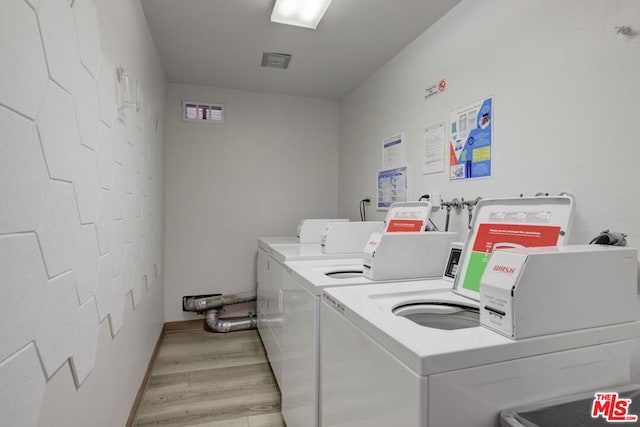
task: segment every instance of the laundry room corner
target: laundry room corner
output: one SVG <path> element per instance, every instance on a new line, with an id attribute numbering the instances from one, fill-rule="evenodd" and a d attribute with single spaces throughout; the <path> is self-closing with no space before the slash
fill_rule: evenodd
<path id="1" fill-rule="evenodd" d="M 167 322 L 199 318 L 196 314 L 182 312 L 182 296 L 210 294 L 232 294 L 256 290 L 256 243 L 258 236 L 288 236 L 301 219 L 309 217 L 335 217 L 337 209 L 338 106 L 336 101 L 317 98 L 281 95 L 184 84 L 169 84 L 166 109 L 167 137 L 165 159 L 166 199 L 166 272 L 165 317 Z M 185 102 L 224 105 L 224 120 L 218 123 L 202 123 L 186 121 L 183 117 Z"/>

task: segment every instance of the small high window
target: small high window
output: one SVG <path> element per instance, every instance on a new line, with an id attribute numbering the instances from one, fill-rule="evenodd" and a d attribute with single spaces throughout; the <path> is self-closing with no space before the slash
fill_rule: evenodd
<path id="1" fill-rule="evenodd" d="M 224 106 L 220 104 L 213 104 L 198 102 L 183 101 L 183 120 L 187 121 L 191 121 L 213 123 L 220 123 L 224 122 Z"/>

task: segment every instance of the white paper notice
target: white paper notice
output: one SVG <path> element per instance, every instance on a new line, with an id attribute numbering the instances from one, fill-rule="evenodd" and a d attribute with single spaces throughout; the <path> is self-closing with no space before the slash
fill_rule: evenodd
<path id="1" fill-rule="evenodd" d="M 399 166 L 403 163 L 402 154 L 402 134 L 397 134 L 383 140 L 383 154 L 382 169 L 390 169 Z"/>
<path id="2" fill-rule="evenodd" d="M 408 188 L 407 182 L 408 170 L 406 165 L 401 167 L 387 170 L 378 171 L 377 178 L 378 183 L 377 208 L 379 210 L 386 210 L 390 207 L 392 203 L 399 202 L 407 202 Z"/>
<path id="3" fill-rule="evenodd" d="M 441 172 L 444 172 L 445 166 L 445 123 L 441 123 L 430 127 L 425 130 L 423 143 L 424 147 L 423 174 L 429 174 Z"/>

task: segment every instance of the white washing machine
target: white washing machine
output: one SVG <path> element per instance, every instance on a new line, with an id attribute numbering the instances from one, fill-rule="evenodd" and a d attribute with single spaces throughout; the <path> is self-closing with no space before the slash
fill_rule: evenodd
<path id="1" fill-rule="evenodd" d="M 500 410 L 530 402 L 630 382 L 631 339 L 640 336 L 640 322 L 635 322 L 517 340 L 513 340 L 480 326 L 449 330 L 423 326 L 393 312 L 396 307 L 446 296 L 445 292 L 425 288 L 420 282 L 348 288 L 330 288 L 324 291 L 321 307 L 321 394 L 322 426 L 376 427 L 397 426 L 409 427 L 498 426 Z M 456 320 L 467 321 L 465 312 L 460 311 Z"/>
<path id="2" fill-rule="evenodd" d="M 284 262 L 294 260 L 342 259 L 362 257 L 362 249 L 371 233 L 382 230 L 384 226 L 383 221 L 369 222 L 343 222 L 334 224 L 348 225 L 347 229 L 358 231 L 348 235 L 343 241 L 346 248 L 354 247 L 353 238 L 359 242 L 354 246 L 362 248 L 356 252 L 344 252 L 339 249 L 340 245 L 336 246 L 337 250 L 333 253 L 324 253 L 320 243 L 310 244 L 292 244 L 288 243 L 267 245 L 266 249 L 259 244 L 257 259 L 257 317 L 258 331 L 265 347 L 266 352 L 277 382 L 281 385 L 282 350 L 283 296 Z"/>
<path id="3" fill-rule="evenodd" d="M 300 260 L 361 258 L 370 235 L 393 227 L 399 231 L 421 229 L 425 226 L 431 211 L 431 202 L 409 202 L 395 204 L 390 207 L 385 221 L 350 222 L 343 220 L 307 220 L 298 227 L 298 234 L 300 241 L 316 241 L 320 243 L 306 244 L 295 244 L 290 241 L 278 242 L 279 238 L 259 238 L 257 262 L 257 316 L 258 330 L 266 350 L 268 358 L 278 384 L 281 386 L 283 305 L 283 265 L 285 261 Z M 317 237 L 313 233 L 320 233 Z"/>
<path id="4" fill-rule="evenodd" d="M 479 284 L 495 249 L 560 245 L 567 241 L 574 205 L 568 196 L 525 199 L 482 200 L 478 205 L 471 229 L 467 237 L 453 291 L 434 290 L 416 282 L 404 282 L 371 286 L 329 288 L 324 291 L 321 306 L 321 417 L 323 426 L 467 426 L 498 426 L 498 410 L 528 402 L 629 381 L 630 339 L 640 334 L 640 324 L 636 321 L 615 325 L 513 340 L 480 326 L 478 318 Z M 427 313 L 421 309 L 427 303 L 431 306 Z"/>
<path id="5" fill-rule="evenodd" d="M 258 237 L 258 245 L 256 267 L 257 298 L 256 305 L 258 325 L 258 331 L 264 343 L 268 353 L 279 354 L 276 350 L 273 334 L 266 320 L 266 316 L 269 312 L 269 299 L 274 297 L 267 284 L 269 271 L 269 253 L 273 251 L 274 247 L 288 248 L 293 253 L 303 253 L 320 254 L 320 247 L 321 233 L 326 224 L 333 222 L 347 222 L 347 219 L 302 219 L 297 227 L 296 236 L 276 237 Z M 274 271 L 272 275 L 272 284 L 276 279 L 278 272 Z"/>
<path id="6" fill-rule="evenodd" d="M 393 280 L 374 281 L 363 276 L 363 258 L 356 259 L 291 261 L 285 262 L 282 297 L 283 319 L 281 334 L 281 371 L 282 413 L 288 427 L 309 427 L 321 425 L 320 416 L 320 297 L 324 288 L 378 284 Z M 442 280 L 431 280 L 417 279 L 423 288 L 442 289 L 450 289 L 460 257 L 462 243 L 452 243 L 456 234 L 432 232 L 421 236 L 404 234 L 399 240 L 404 241 L 407 249 L 417 247 L 410 242 L 417 240 L 431 240 L 433 252 L 431 257 L 425 245 L 421 246 L 421 257 L 412 258 L 412 262 L 421 262 L 428 267 L 421 271 L 427 276 L 433 277 L 437 275 Z M 396 272 L 385 269 L 387 277 L 402 276 L 407 272 L 416 271 L 416 268 L 406 263 L 396 264 Z M 390 240 L 395 248 L 398 241 L 395 237 Z M 395 254 L 389 254 L 389 258 L 396 259 Z M 385 267 L 389 264 L 382 260 Z M 381 253 L 386 253 L 382 248 Z"/>

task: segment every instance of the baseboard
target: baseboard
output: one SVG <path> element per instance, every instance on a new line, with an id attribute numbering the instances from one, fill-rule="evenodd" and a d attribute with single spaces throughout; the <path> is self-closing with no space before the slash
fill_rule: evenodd
<path id="1" fill-rule="evenodd" d="M 155 344 L 154 349 L 148 364 L 146 372 L 133 404 L 128 418 L 126 423 L 126 427 L 132 427 L 137 415 L 140 406 L 147 388 L 147 386 L 150 380 L 152 371 L 164 336 L 164 325 Z"/>
<path id="2" fill-rule="evenodd" d="M 165 333 L 183 332 L 192 331 L 203 330 L 204 326 L 204 318 L 198 319 L 181 321 L 167 322 L 164 324 L 163 331 Z"/>

